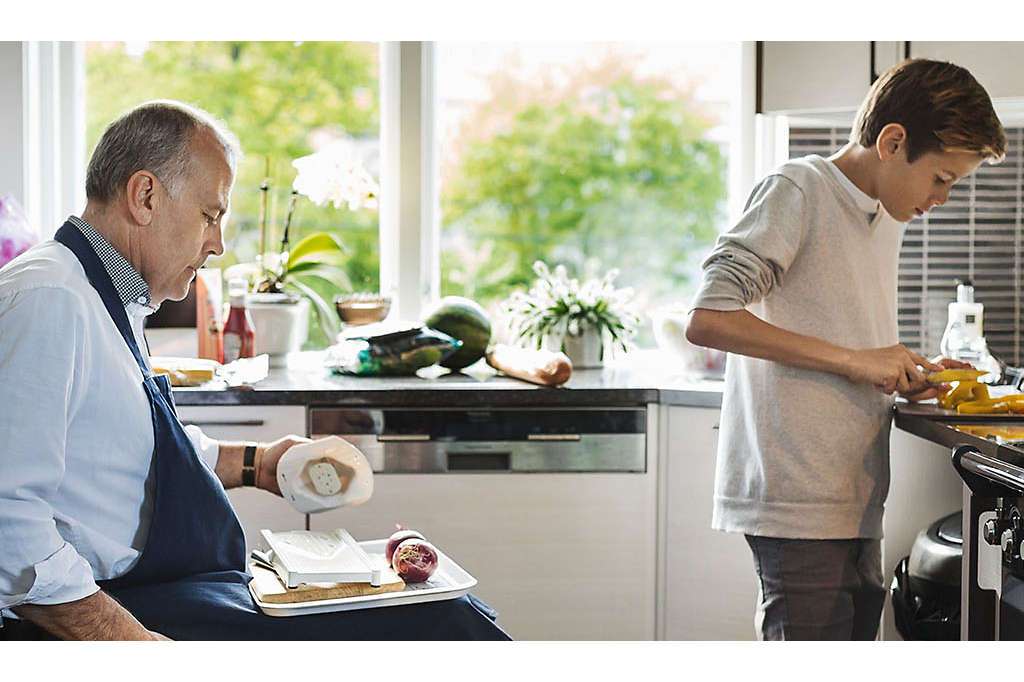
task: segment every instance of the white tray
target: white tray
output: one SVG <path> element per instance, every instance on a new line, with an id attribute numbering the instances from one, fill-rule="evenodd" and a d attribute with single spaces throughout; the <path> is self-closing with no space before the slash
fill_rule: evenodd
<path id="1" fill-rule="evenodd" d="M 438 549 L 439 564 L 429 581 L 421 583 L 407 583 L 403 591 L 288 604 L 269 604 L 262 602 L 249 587 L 253 600 L 263 613 L 269 616 L 282 617 L 371 608 L 453 599 L 464 595 L 478 583 L 476 579 Z M 380 566 L 386 566 L 384 552 L 387 539 L 378 539 L 358 543 L 374 562 L 380 562 Z"/>

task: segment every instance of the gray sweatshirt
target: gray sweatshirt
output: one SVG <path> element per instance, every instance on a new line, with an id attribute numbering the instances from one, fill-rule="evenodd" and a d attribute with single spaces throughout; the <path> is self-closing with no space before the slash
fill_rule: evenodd
<path id="1" fill-rule="evenodd" d="M 889 488 L 888 444 L 893 399 L 873 386 L 854 383 L 842 377 L 731 353 L 727 360 L 717 463 L 712 527 L 716 529 L 762 536 L 812 539 L 881 538 L 883 505 Z M 858 189 L 833 163 L 816 155 L 787 162 L 754 188 L 741 219 L 730 231 L 720 236 L 712 253 L 703 262 L 703 281 L 691 307 L 725 311 L 745 309 L 777 327 L 858 350 L 897 344 L 897 280 L 898 252 L 905 226 L 889 216 L 882 206 Z"/>

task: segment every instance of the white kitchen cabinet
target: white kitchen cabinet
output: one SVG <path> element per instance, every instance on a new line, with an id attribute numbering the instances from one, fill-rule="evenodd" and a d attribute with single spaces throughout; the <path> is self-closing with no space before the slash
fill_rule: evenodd
<path id="1" fill-rule="evenodd" d="M 396 522 L 420 531 L 480 581 L 472 591 L 499 611 L 498 623 L 518 640 L 651 640 L 655 638 L 655 585 L 657 405 L 649 408 L 647 468 L 646 472 L 468 473 L 376 474 L 373 497 L 362 506 L 342 508 L 311 516 L 311 529 L 347 528 L 359 540 L 386 537 L 394 531 Z"/>
<path id="2" fill-rule="evenodd" d="M 742 535 L 711 530 L 712 505 L 720 409 L 662 405 L 661 429 L 660 496 L 664 501 L 660 507 L 659 560 L 660 564 L 658 638 L 670 640 L 751 640 L 755 638 L 753 621 L 758 589 L 751 553 Z"/>
<path id="3" fill-rule="evenodd" d="M 876 75 L 896 63 L 902 56 L 902 43 L 857 41 L 853 42 L 829 41 L 799 42 L 767 41 L 762 43 L 760 69 L 760 113 L 775 113 L 801 111 L 855 110 L 863 99 Z"/>
<path id="4" fill-rule="evenodd" d="M 966 42 L 962 41 L 950 42 L 910 41 L 910 56 L 953 62 L 968 69 L 992 98 L 1015 98 L 1024 97 L 1024 73 L 1017 67 L 1024 59 L 1024 42 Z"/>
<path id="5" fill-rule="evenodd" d="M 278 406 L 245 405 L 215 406 L 180 406 L 176 407 L 183 424 L 196 424 L 211 438 L 230 441 L 270 441 L 289 434 L 306 435 L 306 407 L 300 405 Z M 305 516 L 296 511 L 281 498 L 269 492 L 249 487 L 228 489 L 227 495 L 242 524 L 246 539 L 247 551 L 262 544 L 259 529 L 284 530 L 301 529 L 305 527 Z"/>

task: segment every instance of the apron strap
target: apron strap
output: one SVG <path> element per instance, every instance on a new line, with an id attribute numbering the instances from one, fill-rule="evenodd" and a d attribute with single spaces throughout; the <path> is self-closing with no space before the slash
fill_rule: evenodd
<path id="1" fill-rule="evenodd" d="M 108 312 L 136 360 L 144 377 L 148 377 L 151 373 L 140 352 L 122 301 L 115 289 L 109 274 L 90 244 L 78 228 L 68 220 L 56 233 L 55 240 L 61 243 L 72 251 L 80 261 L 90 282 L 98 293 Z"/>

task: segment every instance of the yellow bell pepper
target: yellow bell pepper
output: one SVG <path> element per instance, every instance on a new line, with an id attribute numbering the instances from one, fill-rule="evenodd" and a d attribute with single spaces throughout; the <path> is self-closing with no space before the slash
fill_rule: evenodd
<path id="1" fill-rule="evenodd" d="M 993 400 L 987 400 L 966 401 L 957 405 L 956 409 L 959 414 L 1004 414 L 1010 412 L 1010 405 L 1009 401 L 999 399 Z"/>
<path id="2" fill-rule="evenodd" d="M 947 369 L 928 375 L 926 378 L 929 383 L 937 384 L 955 382 L 976 381 L 976 379 L 988 373 L 985 371 L 969 369 Z"/>
<path id="3" fill-rule="evenodd" d="M 939 405 L 947 409 L 954 409 L 959 404 L 963 402 L 982 400 L 986 400 L 990 397 L 988 391 L 987 386 L 975 381 L 960 381 L 957 386 L 939 398 Z"/>

